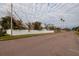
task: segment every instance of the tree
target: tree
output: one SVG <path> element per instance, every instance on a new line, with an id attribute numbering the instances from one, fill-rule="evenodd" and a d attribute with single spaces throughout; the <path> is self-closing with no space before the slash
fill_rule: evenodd
<path id="1" fill-rule="evenodd" d="M 22 20 L 15 20 L 15 24 L 16 24 L 14 28 L 15 29 L 25 29 L 27 28 L 23 25 Z"/>
<path id="2" fill-rule="evenodd" d="M 11 17 L 7 16 L 3 17 L 2 16 L 1 26 L 5 29 L 10 29 L 10 28 L 11 24 L 10 26 L 11 22 Z"/>
<path id="3" fill-rule="evenodd" d="M 28 22 L 29 23 L 24 23 L 26 24 L 28 28 L 28 31 L 29 33 L 32 28 L 32 23 Z"/>
<path id="4" fill-rule="evenodd" d="M 36 22 L 33 23 L 34 29 L 35 30 L 41 30 L 42 29 L 41 22 L 36 21 Z"/>
<path id="5" fill-rule="evenodd" d="M 77 27 L 73 27 L 72 30 L 74 31 L 78 31 L 79 33 L 79 26 Z"/>
<path id="6" fill-rule="evenodd" d="M 54 30 L 55 28 L 55 26 L 53 24 L 49 24 L 46 26 L 47 30 Z"/>
<path id="7" fill-rule="evenodd" d="M 67 31 L 71 31 L 71 29 L 69 28 L 64 28 L 63 30 Z"/>
<path id="8" fill-rule="evenodd" d="M 48 26 L 49 25 L 45 24 L 45 29 L 48 30 Z"/>
<path id="9" fill-rule="evenodd" d="M 5 29 L 10 29 L 11 27 L 11 17 L 9 16 L 4 16 L 6 17 L 2 17 L 1 26 Z M 12 19 L 12 25 L 13 29 L 24 29 L 22 22 L 22 21 L 14 19 L 13 17 Z"/>

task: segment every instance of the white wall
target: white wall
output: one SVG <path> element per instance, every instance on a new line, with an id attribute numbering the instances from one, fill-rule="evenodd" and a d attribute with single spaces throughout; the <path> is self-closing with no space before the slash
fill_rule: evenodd
<path id="1" fill-rule="evenodd" d="M 54 33 L 54 31 L 41 30 L 42 31 L 35 30 L 31 30 L 29 33 L 28 30 L 13 30 L 13 35 L 18 35 L 31 34 L 36 34 L 49 33 Z M 7 30 L 7 34 L 11 34 L 11 30 Z"/>

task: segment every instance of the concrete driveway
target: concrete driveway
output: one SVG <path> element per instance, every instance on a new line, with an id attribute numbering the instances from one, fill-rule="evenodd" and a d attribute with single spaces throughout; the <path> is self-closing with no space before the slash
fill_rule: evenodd
<path id="1" fill-rule="evenodd" d="M 5 56 L 55 56 L 53 55 L 61 56 L 59 55 L 64 56 L 70 56 L 75 55 L 73 56 L 77 55 L 76 56 L 78 55 L 79 57 L 79 38 L 72 32 L 62 32 L 64 33 L 52 34 L 45 35 L 33 37 L 21 39 L 12 40 L 6 41 L 0 41 L 0 55 Z"/>

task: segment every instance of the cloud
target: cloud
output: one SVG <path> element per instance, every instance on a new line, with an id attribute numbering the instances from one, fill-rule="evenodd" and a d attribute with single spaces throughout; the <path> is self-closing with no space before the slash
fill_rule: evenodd
<path id="1" fill-rule="evenodd" d="M 56 25 L 57 26 L 61 26 L 62 24 L 60 20 L 62 18 L 65 20 L 64 25 L 65 23 L 65 27 L 69 27 L 73 26 L 77 25 L 75 26 L 79 25 L 79 15 L 78 17 L 79 13 L 79 4 L 77 3 L 69 3 L 71 4 L 65 3 L 28 3 L 24 4 L 26 3 L 20 3 L 22 4 L 19 3 L 15 4 L 17 3 L 13 4 L 13 9 L 17 14 L 16 16 L 14 13 L 15 17 L 18 15 L 24 22 L 33 21 L 38 21 L 36 20 L 46 23 L 51 23 Z M 7 11 L 8 9 L 10 12 L 10 4 L 0 4 L 0 16 L 7 15 L 8 14 Z"/>

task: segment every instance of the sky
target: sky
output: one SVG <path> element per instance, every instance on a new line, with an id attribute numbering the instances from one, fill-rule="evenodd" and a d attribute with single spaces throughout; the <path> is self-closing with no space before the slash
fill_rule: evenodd
<path id="1" fill-rule="evenodd" d="M 39 21 L 43 23 L 52 24 L 55 26 L 65 28 L 67 27 L 70 28 L 77 26 L 79 26 L 79 3 L 13 3 L 13 14 L 17 19 L 18 17 L 22 20 L 24 21 L 22 22 L 30 22 Z M 0 17 L 2 17 L 8 15 L 9 15 L 11 10 L 9 9 L 11 9 L 10 4 L 6 3 L 8 4 L 2 3 L 0 3 Z M 63 22 L 60 20 L 61 18 L 66 21 Z M 16 11 L 16 15 L 15 13 Z"/>

